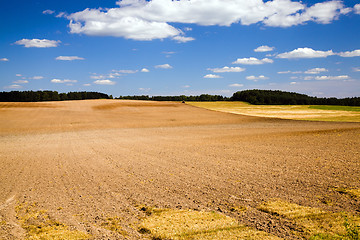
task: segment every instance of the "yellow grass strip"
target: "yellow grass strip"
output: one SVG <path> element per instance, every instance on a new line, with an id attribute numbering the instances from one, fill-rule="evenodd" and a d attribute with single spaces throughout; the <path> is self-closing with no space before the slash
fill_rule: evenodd
<path id="1" fill-rule="evenodd" d="M 335 110 L 324 108 L 325 109 L 318 108 L 314 108 L 308 105 L 252 105 L 247 103 L 241 102 L 225 102 L 188 102 L 189 105 L 195 106 L 217 111 L 253 116 L 266 117 L 300 120 L 325 121 L 352 122 L 360 122 L 360 111 L 355 107 L 349 107 L 344 110 Z"/>
<path id="2" fill-rule="evenodd" d="M 360 217 L 351 215 L 347 213 L 333 213 L 321 210 L 321 209 L 304 206 L 299 205 L 280 200 L 266 202 L 260 205 L 259 209 L 266 212 L 293 220 L 298 225 L 303 227 L 305 232 L 306 238 L 315 239 L 353 239 L 349 237 L 349 228 L 345 225 L 352 226 L 356 230 L 360 224 Z M 297 233 L 301 235 L 303 234 Z"/>
<path id="3" fill-rule="evenodd" d="M 216 212 L 210 212 L 187 210 L 179 210 L 165 209 L 167 210 L 156 211 L 148 217 L 144 219 L 139 226 L 140 232 L 149 233 L 156 239 L 172 239 L 176 240 L 185 239 L 221 239 L 225 240 L 234 239 L 281 239 L 275 236 L 272 236 L 264 232 L 255 230 L 245 226 L 239 225 L 235 219 Z"/>

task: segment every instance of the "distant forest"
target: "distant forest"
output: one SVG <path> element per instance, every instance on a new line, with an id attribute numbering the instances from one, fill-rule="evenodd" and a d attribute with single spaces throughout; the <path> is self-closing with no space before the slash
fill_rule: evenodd
<path id="1" fill-rule="evenodd" d="M 269 90 L 246 90 L 244 91 L 239 91 L 233 94 L 230 101 L 242 101 L 257 105 L 332 105 L 355 106 L 360 106 L 360 97 L 345 98 L 341 99 L 335 98 L 321 98 L 313 97 L 303 94 L 299 94 L 299 93 Z"/>
<path id="2" fill-rule="evenodd" d="M 202 94 L 203 95 L 195 96 L 187 96 L 183 95 L 177 96 L 150 96 L 146 95 L 136 96 L 121 96 L 116 99 L 138 100 L 143 100 L 162 101 L 211 101 L 226 101 L 231 99 L 220 95 L 216 95 Z"/>
<path id="3" fill-rule="evenodd" d="M 113 97 L 103 93 L 95 92 L 79 92 L 59 93 L 56 91 L 12 91 L 10 92 L 0 92 L 0 102 L 28 102 L 51 101 L 55 101 L 74 100 L 97 99 L 109 99 Z"/>
<path id="4" fill-rule="evenodd" d="M 203 94 L 198 96 L 187 96 L 183 95 L 177 96 L 150 96 L 146 95 L 136 96 L 121 96 L 115 99 L 140 100 L 165 101 L 197 101 L 201 102 L 208 101 L 242 101 L 257 105 L 331 105 L 354 106 L 360 106 L 360 97 L 345 98 L 341 99 L 335 98 L 319 98 L 293 92 L 288 92 L 276 90 L 253 90 L 247 90 L 235 92 L 231 98 L 218 95 Z M 94 99 L 113 99 L 112 95 L 96 92 L 79 92 L 59 93 L 56 91 L 12 91 L 10 92 L 0 92 L 0 102 L 28 102 L 51 101 L 77 100 Z"/>

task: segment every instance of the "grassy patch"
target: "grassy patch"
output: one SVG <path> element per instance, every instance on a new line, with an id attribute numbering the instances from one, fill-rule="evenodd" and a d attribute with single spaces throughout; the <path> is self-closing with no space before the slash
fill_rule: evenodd
<path id="1" fill-rule="evenodd" d="M 353 198 L 360 198 L 360 189 L 353 189 L 339 188 L 335 188 L 334 190 L 342 194 L 346 194 L 352 197 Z"/>
<path id="2" fill-rule="evenodd" d="M 360 112 L 360 107 L 356 106 L 342 106 L 324 105 L 313 105 L 308 107 L 311 109 L 327 110 L 340 111 L 351 111 Z"/>
<path id="3" fill-rule="evenodd" d="M 91 236 L 80 231 L 72 230 L 64 224 L 52 219 L 49 215 L 46 210 L 39 210 L 36 203 L 29 204 L 25 202 L 26 203 L 18 204 L 15 209 L 16 211 L 16 216 L 21 225 L 27 232 L 26 239 L 33 240 L 38 239 L 45 240 L 49 239 L 54 240 L 66 239 L 77 240 L 87 239 Z"/>
<path id="4" fill-rule="evenodd" d="M 288 119 L 308 120 L 317 121 L 328 121 L 351 122 L 360 122 L 360 107 L 336 106 L 326 106 L 318 105 L 320 106 L 297 105 L 253 105 L 243 102 L 187 102 L 191 105 L 208 109 L 217 111 L 254 116 L 279 118 Z"/>
<path id="5" fill-rule="evenodd" d="M 102 221 L 101 226 L 102 227 L 111 231 L 121 234 L 122 236 L 126 236 L 127 234 L 127 233 L 122 227 L 122 220 L 120 217 L 114 216 L 116 217 L 108 217 Z"/>
<path id="6" fill-rule="evenodd" d="M 232 239 L 281 239 L 275 236 L 272 236 L 264 232 L 253 229 L 245 226 L 239 225 L 235 219 L 216 212 L 208 212 L 188 210 L 156 209 L 154 209 L 150 215 L 142 221 L 138 228 L 141 233 L 147 233 L 152 235 L 154 239 L 172 239 L 176 240 L 181 239 L 225 239 L 223 240 Z"/>
<path id="7" fill-rule="evenodd" d="M 354 239 L 350 237 L 350 232 L 359 228 L 360 218 L 346 213 L 332 213 L 321 210 L 321 209 L 298 205 L 280 200 L 263 203 L 259 208 L 261 210 L 276 215 L 287 218 L 293 221 L 304 229 L 305 238 L 316 239 Z M 303 233 L 299 233 L 297 234 L 303 235 Z"/>

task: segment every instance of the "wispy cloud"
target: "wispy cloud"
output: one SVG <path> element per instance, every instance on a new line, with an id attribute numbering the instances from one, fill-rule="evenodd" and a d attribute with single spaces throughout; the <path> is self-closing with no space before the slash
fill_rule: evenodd
<path id="1" fill-rule="evenodd" d="M 318 74 L 322 72 L 327 72 L 329 71 L 325 68 L 312 68 L 314 69 L 310 69 L 304 72 L 306 74 Z"/>
<path id="2" fill-rule="evenodd" d="M 246 70 L 245 68 L 237 67 L 228 67 L 226 66 L 222 68 L 208 68 L 207 70 L 211 71 L 215 73 L 219 73 L 232 72 L 242 72 Z"/>
<path id="3" fill-rule="evenodd" d="M 56 40 L 38 39 L 21 39 L 23 40 L 16 41 L 15 44 L 20 45 L 22 45 L 27 48 L 43 48 L 58 47 L 61 42 L 60 40 Z"/>
<path id="4" fill-rule="evenodd" d="M 13 81 L 13 83 L 18 84 L 25 84 L 29 82 L 26 80 L 15 80 L 17 81 Z"/>
<path id="5" fill-rule="evenodd" d="M 102 79 L 104 80 L 97 80 L 93 82 L 94 84 L 101 85 L 115 85 L 116 83 L 117 82 L 106 79 Z"/>
<path id="6" fill-rule="evenodd" d="M 253 76 L 247 76 L 246 79 L 249 80 L 255 80 L 253 81 L 261 80 L 265 80 L 270 78 L 264 76 L 264 75 L 255 76 L 251 75 Z"/>
<path id="7" fill-rule="evenodd" d="M 355 72 L 360 72 L 360 67 L 354 67 L 353 70 Z M 360 4 L 359 3 L 359 5 L 360 5 Z"/>
<path id="8" fill-rule="evenodd" d="M 13 85 L 3 87 L 6 89 L 18 89 L 22 88 L 22 86 L 17 84 L 13 84 Z"/>
<path id="9" fill-rule="evenodd" d="M 273 63 L 273 60 L 268 58 L 260 59 L 258 59 L 254 57 L 249 57 L 251 58 L 238 58 L 235 62 L 234 60 L 233 64 L 237 64 L 252 65 L 259 65 L 267 63 Z"/>
<path id="10" fill-rule="evenodd" d="M 76 56 L 59 56 L 55 58 L 56 60 L 65 61 L 81 60 L 84 60 L 84 58 Z"/>
<path id="11" fill-rule="evenodd" d="M 168 64 L 165 64 L 161 65 L 156 65 L 155 68 L 166 69 L 170 69 L 174 68 L 170 65 Z"/>
<path id="12" fill-rule="evenodd" d="M 205 78 L 212 78 L 210 79 L 219 78 L 223 78 L 221 76 L 213 74 L 208 74 L 203 77 Z"/>
<path id="13" fill-rule="evenodd" d="M 0 58 L 0 61 L 4 62 L 8 62 L 10 60 L 7 58 Z"/>
<path id="14" fill-rule="evenodd" d="M 243 87 L 244 85 L 245 84 L 233 83 L 235 84 L 230 84 L 229 87 Z"/>
<path id="15" fill-rule="evenodd" d="M 274 49 L 274 47 L 271 47 L 264 45 L 260 46 L 258 48 L 254 49 L 254 52 L 266 52 L 273 51 Z"/>
<path id="16" fill-rule="evenodd" d="M 74 80 L 64 79 L 65 80 L 57 79 L 52 79 L 51 82 L 54 83 L 76 83 L 77 81 L 78 80 Z"/>
<path id="17" fill-rule="evenodd" d="M 42 76 L 35 76 L 28 79 L 39 80 L 44 79 L 44 77 Z"/>
<path id="18" fill-rule="evenodd" d="M 56 12 L 52 10 L 47 9 L 49 10 L 45 10 L 41 13 L 48 15 L 54 14 Z"/>

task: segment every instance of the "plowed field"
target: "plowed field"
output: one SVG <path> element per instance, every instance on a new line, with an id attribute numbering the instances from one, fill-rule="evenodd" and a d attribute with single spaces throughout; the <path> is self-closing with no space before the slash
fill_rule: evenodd
<path id="1" fill-rule="evenodd" d="M 360 189 L 360 123 L 317 122 L 285 120 L 238 115 L 207 110 L 179 103 L 111 100 L 76 101 L 29 103 L 0 103 L 0 239 L 22 239 L 31 237 L 39 226 L 56 231 L 68 231 L 69 238 L 112 239 L 136 239 L 149 238 L 149 235 L 140 233 L 137 226 L 146 215 L 143 207 L 213 211 L 232 217 L 240 223 L 285 239 L 301 239 L 301 235 L 294 234 L 294 229 L 301 232 L 293 221 L 269 213 L 258 208 L 262 203 L 276 199 L 304 206 L 315 207 L 332 212 L 343 212 L 358 215 L 360 210 L 359 197 L 347 195 L 345 190 Z"/>

